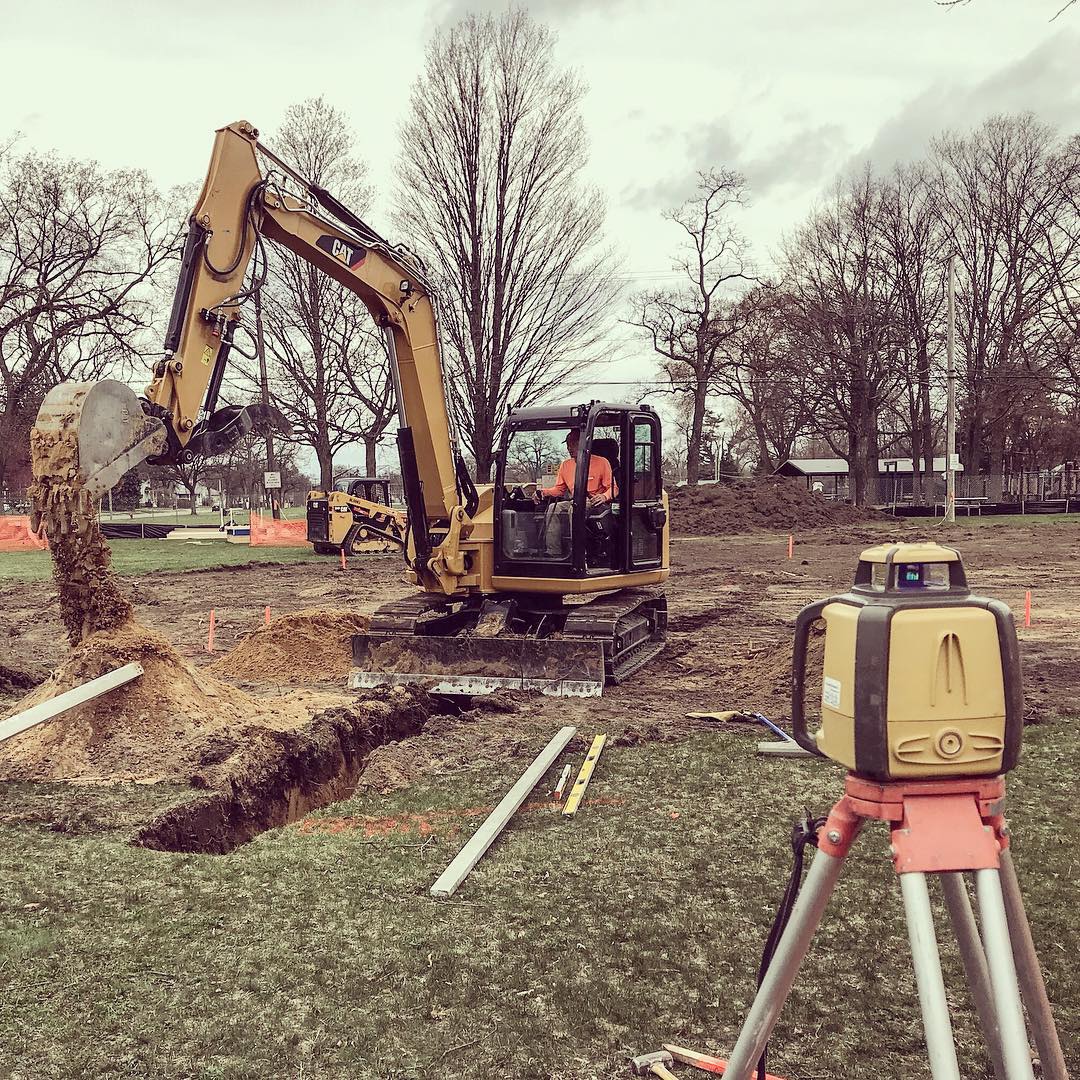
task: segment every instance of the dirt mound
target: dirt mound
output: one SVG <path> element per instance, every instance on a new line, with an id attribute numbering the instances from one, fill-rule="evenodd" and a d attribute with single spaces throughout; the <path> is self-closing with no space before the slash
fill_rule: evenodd
<path id="1" fill-rule="evenodd" d="M 217 675 L 239 680 L 252 680 L 296 685 L 337 680 L 347 676 L 352 666 L 351 636 L 367 629 L 368 616 L 345 610 L 317 610 L 311 609 L 282 616 L 244 638 L 235 648 L 212 664 L 208 670 Z"/>
<path id="2" fill-rule="evenodd" d="M 179 657 L 164 638 L 130 621 L 112 630 L 97 631 L 85 639 L 50 677 L 16 706 L 20 711 L 130 662 L 141 662 L 145 673 L 132 682 L 27 731 L 0 746 L 0 775 L 7 778 L 30 779 L 82 778 L 153 779 L 187 779 L 198 760 L 197 744 L 207 735 L 231 723 L 252 718 L 257 703 L 247 695 L 211 677 L 197 674 Z"/>
<path id="3" fill-rule="evenodd" d="M 188 665 L 162 636 L 130 621 L 112 630 L 95 632 L 85 639 L 56 671 L 11 711 L 20 711 L 130 662 L 139 662 L 145 673 L 126 685 L 79 706 L 0 744 L 0 777 L 11 780 L 84 779 L 188 782 L 205 767 L 226 761 L 244 742 L 244 730 L 254 725 L 283 730 L 306 724 L 313 711 L 339 697 L 301 692 L 268 700 L 257 698 Z"/>
<path id="4" fill-rule="evenodd" d="M 887 519 L 884 514 L 843 503 L 827 501 L 820 495 L 808 491 L 802 481 L 779 477 L 767 477 L 691 488 L 683 487 L 669 490 L 672 530 L 678 536 L 705 536 L 739 533 L 760 529 L 802 529 L 835 525 L 863 524 Z"/>

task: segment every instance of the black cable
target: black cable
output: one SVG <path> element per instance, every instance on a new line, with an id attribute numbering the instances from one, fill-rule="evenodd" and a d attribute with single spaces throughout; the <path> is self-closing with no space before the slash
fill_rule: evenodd
<path id="1" fill-rule="evenodd" d="M 247 242 L 248 231 L 251 224 L 255 199 L 264 191 L 267 185 L 265 180 L 254 185 L 248 194 L 245 205 L 241 238 L 235 258 L 229 267 L 223 269 L 215 267 L 210 260 L 208 253 L 208 241 L 203 250 L 204 264 L 211 273 L 224 277 L 230 276 L 240 265 Z"/>
<path id="2" fill-rule="evenodd" d="M 824 826 L 826 818 L 813 818 L 808 808 L 804 809 L 803 816 L 793 826 L 791 840 L 793 852 L 793 866 L 780 904 L 767 938 L 757 975 L 757 987 L 760 989 L 795 905 L 802 883 L 806 845 L 817 846 L 818 831 Z M 766 1080 L 768 1044 L 766 1043 L 758 1063 L 756 1080 Z"/>

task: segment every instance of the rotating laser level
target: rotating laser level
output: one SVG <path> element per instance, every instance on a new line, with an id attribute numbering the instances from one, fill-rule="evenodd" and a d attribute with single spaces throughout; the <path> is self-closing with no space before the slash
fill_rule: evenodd
<path id="1" fill-rule="evenodd" d="M 794 642 L 792 727 L 795 739 L 803 748 L 841 763 L 859 775 L 880 780 L 1000 775 L 1017 765 L 1021 741 L 1023 706 L 1018 644 L 1011 612 L 1003 602 L 971 594 L 958 550 L 933 543 L 878 545 L 862 552 L 851 591 L 807 606 L 797 616 Z M 804 706 L 808 646 L 813 623 L 824 619 L 825 631 L 820 730 L 808 732 Z"/>

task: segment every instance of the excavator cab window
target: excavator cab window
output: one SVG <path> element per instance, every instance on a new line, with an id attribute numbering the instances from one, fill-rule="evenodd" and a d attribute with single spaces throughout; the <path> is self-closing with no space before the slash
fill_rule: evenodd
<path id="1" fill-rule="evenodd" d="M 570 455 L 568 447 L 574 438 L 580 439 L 580 428 L 564 423 L 520 428 L 509 433 L 503 465 L 501 524 L 501 552 L 506 559 L 564 564 L 571 559 L 573 551 L 573 496 L 566 484 Z"/>
<path id="2" fill-rule="evenodd" d="M 496 563 L 501 572 L 537 576 L 586 577 L 618 574 L 659 565 L 660 554 L 662 490 L 659 469 L 660 432 L 658 419 L 649 409 L 595 404 L 573 408 L 536 408 L 513 413 L 507 422 L 496 488 Z M 570 447 L 577 446 L 577 456 L 572 458 Z"/>

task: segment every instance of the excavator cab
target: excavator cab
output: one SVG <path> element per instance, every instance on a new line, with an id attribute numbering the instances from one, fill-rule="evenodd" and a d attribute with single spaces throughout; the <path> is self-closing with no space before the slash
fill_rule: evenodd
<path id="1" fill-rule="evenodd" d="M 583 405 L 512 410 L 504 427 L 495 490 L 494 516 L 496 527 L 494 562 L 496 574 L 536 578 L 578 579 L 631 574 L 660 567 L 663 556 L 663 533 L 667 517 L 660 468 L 661 430 L 658 414 L 648 406 L 593 402 Z M 610 468 L 610 486 L 600 492 L 602 501 L 589 500 L 589 472 L 606 476 L 609 470 L 595 468 L 598 457 Z M 568 440 L 574 432 L 579 450 L 571 471 L 562 464 L 569 459 Z M 560 482 L 560 469 L 573 472 L 573 488 Z"/>

